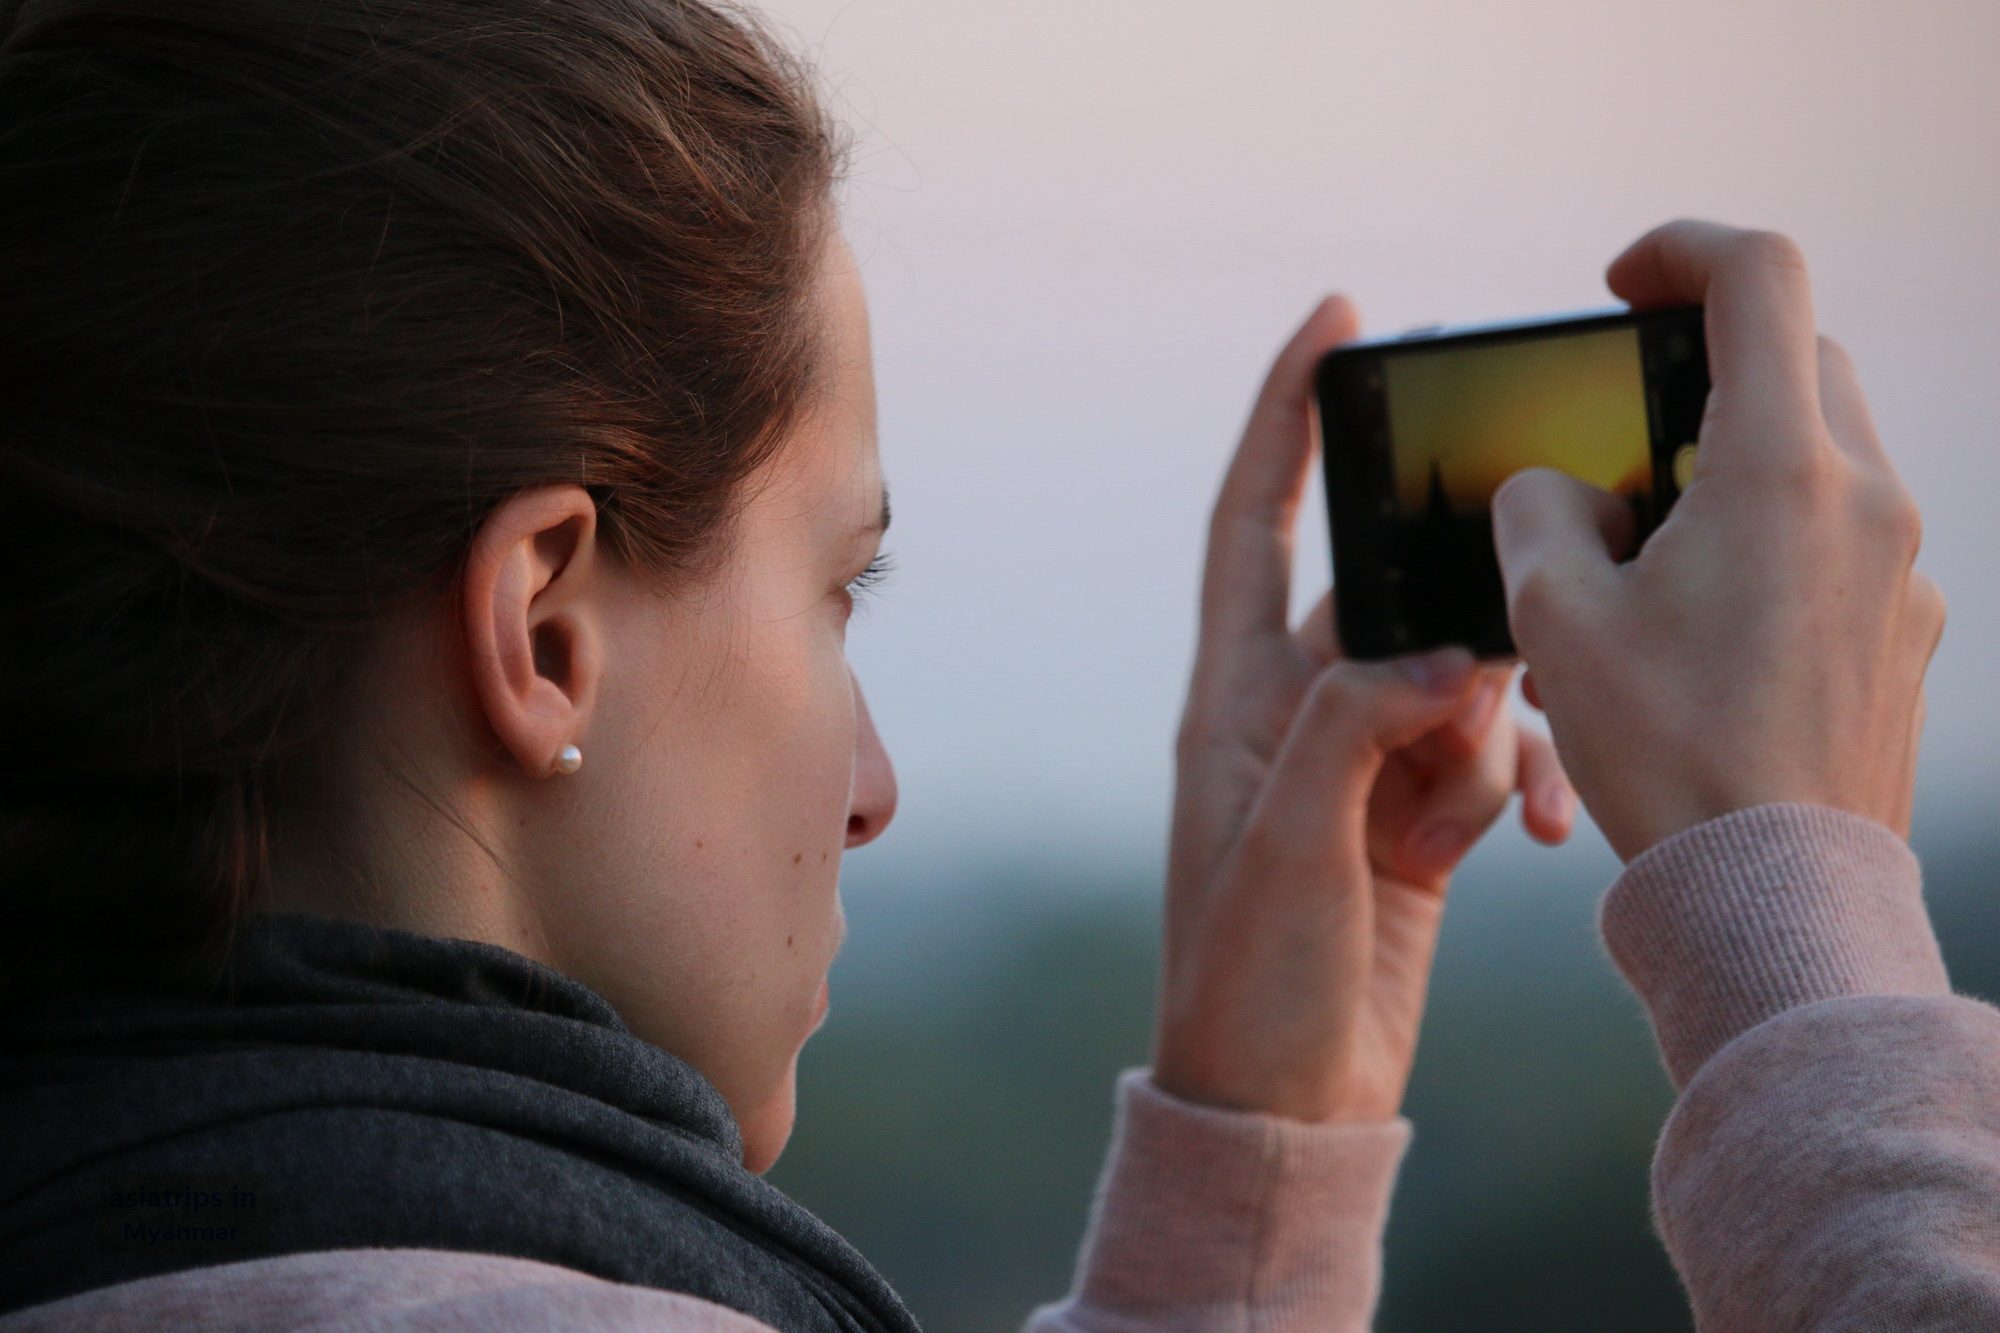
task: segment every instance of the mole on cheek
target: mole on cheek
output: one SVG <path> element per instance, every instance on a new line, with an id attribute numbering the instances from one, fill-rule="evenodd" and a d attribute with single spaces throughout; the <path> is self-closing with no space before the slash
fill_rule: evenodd
<path id="1" fill-rule="evenodd" d="M 803 859 L 803 853 L 795 854 L 794 863 L 796 865 L 801 863 Z"/>

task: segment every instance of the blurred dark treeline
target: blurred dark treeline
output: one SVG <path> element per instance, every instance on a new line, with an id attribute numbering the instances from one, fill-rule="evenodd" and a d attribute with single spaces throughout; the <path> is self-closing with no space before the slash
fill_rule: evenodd
<path id="1" fill-rule="evenodd" d="M 1157 901 L 1134 877 L 992 869 L 931 893 L 858 889 L 850 894 L 851 942 L 836 970 L 834 1014 L 802 1062 L 800 1129 L 772 1178 L 821 1214 L 869 1255 L 904 1294 L 930 1333 L 1010 1333 L 1034 1306 L 1064 1293 L 1109 1129 L 1109 1091 L 1117 1070 L 1145 1061 L 1157 954 Z M 1418 1130 L 1392 1210 L 1381 1333 L 1663 1332 L 1691 1327 L 1676 1281 L 1649 1227 L 1646 1188 L 1651 1144 L 1671 1098 L 1639 1009 L 1603 957 L 1594 932 L 1595 899 L 1617 868 L 1602 847 L 1553 855 L 1515 845 L 1480 854 L 1459 874 L 1407 1111 Z M 2000 921 L 1987 888 L 2000 834 L 1946 828 L 1919 831 L 1934 912 L 1961 991 L 2000 996 Z"/>

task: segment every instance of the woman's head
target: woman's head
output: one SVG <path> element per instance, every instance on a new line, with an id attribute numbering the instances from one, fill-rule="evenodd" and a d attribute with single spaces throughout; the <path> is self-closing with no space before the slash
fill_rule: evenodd
<path id="1" fill-rule="evenodd" d="M 880 515 L 863 319 L 850 268 L 826 221 L 835 153 L 797 73 L 751 27 L 695 0 L 455 0 L 387 7 L 356 0 L 28 0 L 13 9 L 0 55 L 0 546 L 10 570 L 0 609 L 0 932 L 12 986 L 60 984 L 195 955 L 258 896 L 513 944 L 601 986 L 640 1031 L 703 1066 L 747 1122 L 775 1114 L 839 929 L 832 880 L 850 811 L 864 840 L 885 821 L 894 797 L 838 651 L 848 582 L 872 556 Z M 551 777 L 554 755 L 573 742 L 586 756 L 580 774 Z"/>

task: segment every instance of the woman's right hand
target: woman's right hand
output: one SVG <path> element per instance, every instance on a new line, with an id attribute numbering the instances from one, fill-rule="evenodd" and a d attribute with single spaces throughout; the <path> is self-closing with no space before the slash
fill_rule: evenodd
<path id="1" fill-rule="evenodd" d="M 1160 1089 L 1193 1102 L 1314 1122 L 1383 1122 L 1395 1117 L 1410 1073 L 1448 876 L 1519 790 L 1529 833 L 1551 844 L 1567 837 L 1577 807 L 1545 738 L 1517 730 L 1505 702 L 1512 666 L 1480 668 L 1463 648 L 1391 663 L 1342 660 L 1327 599 L 1295 631 L 1288 623 L 1294 530 L 1314 451 L 1311 411 L 1313 370 L 1323 353 L 1357 335 L 1355 313 L 1338 298 L 1320 306 L 1277 359 L 1252 414 L 1212 515 L 1195 669 L 1178 741 L 1162 992 L 1153 1076 Z"/>
<path id="2" fill-rule="evenodd" d="M 1912 568 L 1920 540 L 1920 516 L 1879 443 L 1851 364 L 1839 347 L 1817 336 L 1806 269 L 1795 245 L 1781 236 L 1681 221 L 1644 236 L 1610 267 L 1611 289 L 1638 308 L 1704 303 L 1713 384 L 1691 485 L 1633 562 L 1617 564 L 1630 540 L 1629 510 L 1608 494 L 1546 469 L 1519 474 L 1495 497 L 1494 514 L 1514 633 L 1568 774 L 1612 846 L 1626 859 L 1695 824 L 1743 808 L 1782 801 L 1815 804 L 1862 814 L 1906 835 L 1922 709 L 1922 679 L 1943 627 L 1944 602 L 1933 582 Z"/>

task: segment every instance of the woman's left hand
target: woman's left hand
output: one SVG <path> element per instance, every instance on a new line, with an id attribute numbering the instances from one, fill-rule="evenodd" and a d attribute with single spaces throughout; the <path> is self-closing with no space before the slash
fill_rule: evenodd
<path id="1" fill-rule="evenodd" d="M 1567 837 L 1577 803 L 1546 739 L 1518 728 L 1506 703 L 1513 668 L 1478 664 L 1459 648 L 1385 664 L 1341 661 L 1325 600 L 1295 632 L 1288 624 L 1294 526 L 1312 458 L 1310 391 L 1318 357 L 1357 332 L 1352 308 L 1337 297 L 1320 306 L 1280 356 L 1262 390 L 1212 516 L 1195 672 L 1177 746 L 1178 776 L 1169 872 L 1165 971 L 1153 1078 L 1165 1091 L 1192 1101 L 1313 1121 L 1383 1121 L 1397 1114 L 1412 1062 L 1447 878 L 1519 789 L 1526 828 L 1545 843 Z"/>

